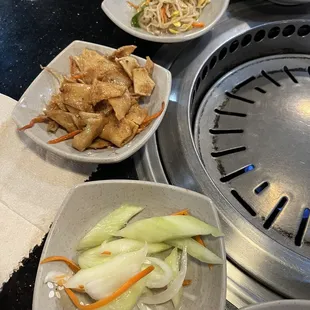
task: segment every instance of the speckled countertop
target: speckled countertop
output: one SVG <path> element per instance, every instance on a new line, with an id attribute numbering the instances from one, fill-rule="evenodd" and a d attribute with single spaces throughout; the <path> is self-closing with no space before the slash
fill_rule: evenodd
<path id="1" fill-rule="evenodd" d="M 161 45 L 136 39 L 116 27 L 105 15 L 100 8 L 101 0 L 88 1 L 78 0 L 47 0 L 43 1 L 33 0 L 0 0 L 0 70 L 1 74 L 0 85 L 0 92 L 18 100 L 29 85 L 40 71 L 40 64 L 47 65 L 57 54 L 74 40 L 84 40 L 113 47 L 117 47 L 127 44 L 133 44 L 138 45 L 137 54 L 143 57 L 148 55 L 152 57 Z M 20 258 L 21 267 L 13 273 L 9 281 L 3 285 L 0 295 L 0 309 L 5 310 L 26 310 L 31 309 L 33 289 L 37 267 L 44 241 L 40 245 L 36 246 L 30 254 L 29 258 Z M 89 177 L 89 181 L 107 179 L 137 179 L 132 158 L 116 165 L 99 166 L 96 171 Z M 231 305 L 226 305 L 231 309 Z"/>

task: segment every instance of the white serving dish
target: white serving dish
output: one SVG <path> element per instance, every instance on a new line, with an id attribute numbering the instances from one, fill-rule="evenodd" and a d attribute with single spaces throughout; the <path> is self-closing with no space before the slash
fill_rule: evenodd
<path id="1" fill-rule="evenodd" d="M 172 34 L 165 34 L 157 36 L 153 35 L 142 29 L 133 27 L 131 25 L 131 20 L 135 13 L 134 9 L 129 6 L 126 1 L 118 0 L 104 0 L 102 3 L 102 8 L 106 15 L 120 28 L 126 32 L 136 37 L 149 41 L 165 43 L 174 43 L 187 41 L 202 36 L 212 29 L 222 16 L 226 10 L 229 4 L 229 0 L 211 0 L 211 3 L 207 5 L 200 16 L 199 21 L 205 23 L 205 27 L 174 35 Z M 142 0 L 132 0 L 132 3 L 136 4 L 140 4 Z"/>
<path id="2" fill-rule="evenodd" d="M 139 134 L 130 142 L 121 148 L 114 148 L 99 150 L 87 150 L 83 152 L 79 152 L 71 146 L 72 140 L 56 144 L 47 144 L 48 141 L 66 133 L 64 130 L 58 130 L 56 134 L 46 132 L 46 124 L 37 124 L 32 128 L 24 131 L 25 134 L 42 147 L 63 157 L 69 159 L 83 162 L 98 163 L 116 163 L 126 159 L 139 150 L 148 140 L 154 133 L 160 124 L 168 105 L 171 86 L 171 73 L 161 66 L 155 65 L 153 76 L 156 86 L 151 96 L 144 99 L 143 106 L 147 108 L 150 114 L 155 113 L 161 109 L 162 102 L 165 102 L 165 107 L 163 113 L 147 127 L 144 131 Z M 46 71 L 42 71 L 24 93 L 13 111 L 12 118 L 20 128 L 28 123 L 31 119 L 41 114 L 46 104 L 54 93 L 58 91 L 59 85 L 53 76 Z M 111 54 L 115 49 L 101 45 L 80 41 L 74 41 L 49 63 L 47 66 L 65 74 L 69 74 L 69 56 L 81 54 L 84 48 L 95 50 L 103 54 Z M 145 63 L 145 59 L 136 57 L 141 66 Z"/>

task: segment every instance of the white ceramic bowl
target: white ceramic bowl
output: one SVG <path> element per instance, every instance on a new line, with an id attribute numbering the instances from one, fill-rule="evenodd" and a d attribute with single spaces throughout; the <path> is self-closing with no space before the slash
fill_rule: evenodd
<path id="1" fill-rule="evenodd" d="M 244 310 L 306 310 L 310 309 L 310 300 L 278 300 L 280 301 L 275 301 L 266 303 L 262 303 L 243 308 L 241 309 Z"/>
<path id="2" fill-rule="evenodd" d="M 69 193 L 55 219 L 45 244 L 42 254 L 42 259 L 54 255 L 61 255 L 72 259 L 77 258 L 75 248 L 79 241 L 99 220 L 124 203 L 140 206 L 146 208 L 130 222 L 147 217 L 168 215 L 179 210 L 188 208 L 191 214 L 204 221 L 220 228 L 220 223 L 216 209 L 210 200 L 206 196 L 184 189 L 163 184 L 139 181 L 100 181 L 85 183 L 78 186 Z M 226 265 L 216 265 L 210 270 L 207 264 L 201 263 L 189 256 L 186 279 L 192 279 L 192 284 L 184 289 L 184 296 L 181 309 L 194 310 L 202 309 L 215 310 L 221 310 L 225 309 L 226 285 Z M 55 298 L 49 299 L 50 290 L 47 285 L 43 283 L 45 277 L 48 272 L 54 270 L 65 272 L 69 269 L 61 262 L 55 262 L 50 264 L 44 264 L 39 266 L 36 279 L 33 303 L 33 310 L 58 310 L 62 309 L 71 310 L 76 310 L 62 290 L 61 299 Z M 214 238 L 206 236 L 204 239 L 210 249 L 225 261 L 224 238 Z M 160 309 L 165 310 L 173 310 L 174 308 L 171 302 L 156 307 L 151 305 L 150 310 Z M 83 302 L 91 302 L 84 298 Z"/>
<path id="3" fill-rule="evenodd" d="M 123 30 L 132 35 L 142 39 L 155 42 L 170 43 L 176 43 L 191 40 L 203 35 L 213 28 L 213 27 L 219 20 L 227 9 L 230 0 L 211 0 L 211 3 L 205 7 L 199 19 L 200 22 L 204 22 L 206 26 L 204 28 L 196 29 L 183 33 L 175 35 L 164 34 L 157 36 L 153 35 L 142 29 L 136 28 L 131 26 L 131 20 L 135 13 L 135 12 L 124 0 L 104 0 L 102 3 L 102 8 L 106 15 L 119 27 Z M 135 4 L 140 4 L 143 0 L 131 0 Z"/>
<path id="4" fill-rule="evenodd" d="M 37 143 L 44 148 L 61 156 L 70 159 L 83 162 L 100 163 L 114 163 L 119 162 L 129 157 L 142 147 L 154 133 L 160 124 L 163 117 L 166 111 L 171 88 L 171 73 L 161 66 L 155 65 L 153 76 L 156 86 L 151 96 L 144 99 L 142 106 L 148 109 L 150 115 L 155 113 L 161 109 L 162 102 L 165 102 L 165 108 L 163 113 L 147 127 L 147 129 L 140 133 L 130 142 L 121 148 L 115 148 L 99 150 L 87 150 L 83 152 L 79 152 L 71 146 L 72 140 L 56 144 L 47 144 L 48 141 L 66 133 L 64 130 L 58 130 L 56 134 L 46 132 L 46 124 L 36 124 L 33 128 L 25 130 L 24 133 Z M 51 97 L 59 88 L 57 81 L 48 72 L 42 71 L 28 88 L 19 101 L 14 110 L 12 115 L 13 119 L 19 127 L 26 125 L 33 118 L 41 114 L 44 107 Z M 111 54 L 115 49 L 101 45 L 80 41 L 74 41 L 49 63 L 47 66 L 65 74 L 69 74 L 69 56 L 81 54 L 84 48 L 95 50 L 103 54 Z M 140 64 L 144 66 L 145 60 L 139 57 L 136 57 Z"/>

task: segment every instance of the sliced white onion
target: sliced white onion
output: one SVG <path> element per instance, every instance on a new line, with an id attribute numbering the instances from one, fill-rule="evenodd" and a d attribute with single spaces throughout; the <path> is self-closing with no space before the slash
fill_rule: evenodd
<path id="1" fill-rule="evenodd" d="M 172 270 L 168 264 L 162 260 L 158 258 L 152 257 L 147 257 L 147 259 L 146 263 L 156 264 L 159 268 L 160 266 L 161 271 L 160 271 L 156 268 L 148 276 L 146 286 L 149 288 L 161 288 L 167 286 L 171 280 L 173 275 Z"/>
<path id="2" fill-rule="evenodd" d="M 184 280 L 186 275 L 187 269 L 187 250 L 188 249 L 184 248 L 182 253 L 181 262 L 181 266 L 180 271 L 177 277 L 174 279 L 166 290 L 160 293 L 152 295 L 153 296 L 148 296 L 141 298 L 141 302 L 147 304 L 161 304 L 166 302 L 173 298 L 178 292 L 182 286 Z"/>

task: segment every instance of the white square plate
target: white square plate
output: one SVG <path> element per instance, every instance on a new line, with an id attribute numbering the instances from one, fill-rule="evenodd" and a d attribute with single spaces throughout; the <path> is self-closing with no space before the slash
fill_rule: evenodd
<path id="1" fill-rule="evenodd" d="M 82 162 L 101 163 L 117 163 L 129 157 L 142 147 L 154 133 L 160 124 L 166 111 L 171 88 L 171 73 L 161 66 L 155 65 L 153 76 L 156 86 L 151 96 L 144 99 L 142 102 L 143 107 L 147 108 L 150 114 L 155 113 L 161 109 L 162 102 L 165 102 L 165 108 L 162 114 L 147 127 L 144 131 L 139 134 L 130 142 L 121 148 L 114 148 L 99 150 L 87 150 L 83 152 L 79 152 L 71 146 L 71 140 L 56 144 L 47 144 L 48 141 L 64 134 L 66 131 L 58 130 L 56 134 L 47 132 L 46 128 L 46 124 L 36 124 L 33 128 L 25 130 L 25 134 L 37 143 L 48 150 L 66 158 Z M 50 99 L 52 95 L 58 91 L 59 87 L 58 83 L 50 73 L 42 71 L 28 88 L 19 101 L 14 110 L 12 116 L 17 125 L 21 127 L 29 123 L 31 119 L 41 114 L 46 104 Z M 69 74 L 69 57 L 81 54 L 85 48 L 94 50 L 103 54 L 111 54 L 115 49 L 101 45 L 80 41 L 74 41 L 57 56 L 52 61 L 48 66 L 64 74 Z M 145 59 L 136 56 L 136 58 L 141 66 L 145 65 Z"/>
<path id="2" fill-rule="evenodd" d="M 168 215 L 179 210 L 188 208 L 191 215 L 220 229 L 220 223 L 215 206 L 208 197 L 188 190 L 168 185 L 157 183 L 138 181 L 116 180 L 118 181 L 104 181 L 84 183 L 74 188 L 68 195 L 55 219 L 46 241 L 41 259 L 55 255 L 60 255 L 76 260 L 77 256 L 76 247 L 79 241 L 99 220 L 107 215 L 124 203 L 144 207 L 143 211 L 134 218 L 130 222 L 151 217 Z M 182 310 L 224 310 L 226 293 L 226 261 L 224 243 L 224 238 L 220 237 L 204 236 L 203 238 L 210 250 L 223 259 L 224 265 L 214 265 L 211 270 L 208 265 L 188 256 L 188 266 L 186 278 L 192 280 L 191 285 L 185 288 L 181 306 Z M 47 264 L 39 265 L 36 278 L 32 310 L 76 310 L 62 289 L 60 298 L 48 298 L 51 290 L 44 282 L 46 275 L 51 271 L 68 272 L 68 267 L 60 261 Z M 176 310 L 170 300 L 165 304 L 147 307 L 150 310 Z M 84 294 L 79 296 L 84 303 L 92 302 Z M 136 306 L 133 310 L 137 310 Z"/>

